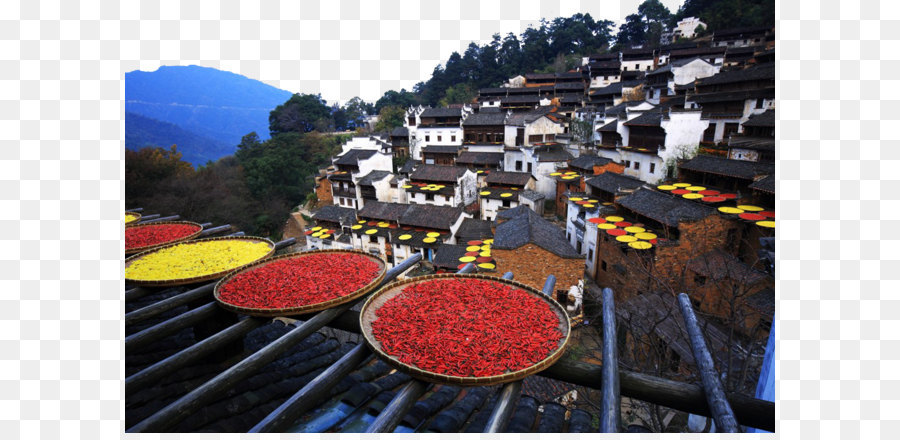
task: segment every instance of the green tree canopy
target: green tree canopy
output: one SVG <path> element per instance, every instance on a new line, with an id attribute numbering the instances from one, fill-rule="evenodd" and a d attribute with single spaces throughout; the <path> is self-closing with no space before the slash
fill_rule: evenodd
<path id="1" fill-rule="evenodd" d="M 316 130 L 326 130 L 334 125 L 330 109 L 320 95 L 304 94 L 294 94 L 289 100 L 275 108 L 269 115 L 269 127 L 271 137 L 283 133 L 304 133 Z"/>
<path id="2" fill-rule="evenodd" d="M 395 128 L 403 126 L 406 113 L 406 109 L 398 106 L 387 106 L 382 108 L 379 114 L 378 120 L 374 128 L 375 132 L 389 132 Z"/>

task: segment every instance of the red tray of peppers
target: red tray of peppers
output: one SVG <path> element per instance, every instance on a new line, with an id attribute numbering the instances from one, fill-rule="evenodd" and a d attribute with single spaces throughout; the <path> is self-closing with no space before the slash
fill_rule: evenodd
<path id="1" fill-rule="evenodd" d="M 214 297 L 222 307 L 245 315 L 266 317 L 298 315 L 320 311 L 352 301 L 373 291 L 382 281 L 386 273 L 386 263 L 376 256 L 357 250 L 315 250 L 273 257 L 260 261 L 227 276 L 218 282 L 214 290 Z"/>
<path id="2" fill-rule="evenodd" d="M 156 222 L 138 225 L 127 225 L 125 232 L 125 251 L 126 255 L 135 254 L 156 248 L 161 246 L 180 242 L 190 240 L 197 237 L 203 230 L 203 226 L 195 222 L 185 221 L 166 221 L 164 222 Z"/>
<path id="3" fill-rule="evenodd" d="M 360 326 L 367 343 L 388 363 L 414 377 L 434 383 L 461 385 L 489 385 L 515 381 L 548 368 L 563 355 L 570 333 L 569 319 L 563 307 L 540 291 L 524 284 L 479 274 L 446 274 L 418 277 L 390 284 L 371 297 L 364 305 L 360 315 Z"/>

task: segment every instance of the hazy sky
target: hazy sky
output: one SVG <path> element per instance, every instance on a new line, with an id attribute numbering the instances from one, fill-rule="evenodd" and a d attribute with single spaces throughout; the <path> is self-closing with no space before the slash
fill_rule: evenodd
<path id="1" fill-rule="evenodd" d="M 443 62 L 455 51 L 463 52 L 470 42 L 483 43 L 490 41 L 492 34 L 520 33 L 543 18 L 567 17 L 579 12 L 588 13 L 595 19 L 608 19 L 620 24 L 626 16 L 637 11 L 640 0 L 497 0 L 489 1 L 467 0 L 417 1 L 332 0 L 324 2 L 285 2 L 273 10 L 247 11 L 242 3 L 238 12 L 227 6 L 219 6 L 222 15 L 237 15 L 237 20 L 221 23 L 218 34 L 219 41 L 201 42 L 198 59 L 181 59 L 179 64 L 199 64 L 241 74 L 293 92 L 320 93 L 329 102 L 343 102 L 357 95 L 368 101 L 375 101 L 387 90 L 411 89 L 415 83 L 429 79 L 434 66 Z M 181 36 L 193 33 L 194 23 L 181 20 Z M 674 13 L 684 0 L 660 0 Z M 139 68 L 143 70 L 155 70 L 154 61 L 144 60 Z"/>

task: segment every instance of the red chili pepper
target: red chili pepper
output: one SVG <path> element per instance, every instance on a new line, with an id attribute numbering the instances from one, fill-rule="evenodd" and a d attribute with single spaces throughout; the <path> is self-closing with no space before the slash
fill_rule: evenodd
<path id="1" fill-rule="evenodd" d="M 319 303 L 350 294 L 372 281 L 378 275 L 379 265 L 364 256 L 353 254 L 310 254 L 275 261 L 238 274 L 222 285 L 219 290 L 220 299 L 226 303 L 242 307 L 271 309 L 290 308 Z"/>
<path id="2" fill-rule="evenodd" d="M 523 369 L 542 360 L 554 350 L 563 336 L 558 327 L 558 318 L 547 303 L 520 289 L 493 281 L 485 280 L 448 278 L 428 281 L 407 286 L 403 291 L 379 308 L 372 326 L 373 335 L 380 341 L 383 351 L 403 362 L 428 371 L 455 376 L 492 376 Z"/>
<path id="3" fill-rule="evenodd" d="M 153 225 L 149 225 L 126 228 L 125 235 L 125 249 L 127 250 L 146 247 L 164 243 L 187 237 L 201 229 L 198 225 L 182 224 L 167 224 Z"/>

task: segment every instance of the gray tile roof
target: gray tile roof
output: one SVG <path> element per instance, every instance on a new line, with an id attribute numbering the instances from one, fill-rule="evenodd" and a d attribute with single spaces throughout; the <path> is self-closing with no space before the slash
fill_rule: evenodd
<path id="1" fill-rule="evenodd" d="M 746 285 L 750 285 L 762 281 L 769 276 L 765 273 L 755 270 L 732 255 L 727 253 L 720 249 L 715 249 L 704 254 L 689 260 L 686 266 L 688 269 L 700 275 L 705 276 L 714 281 L 720 281 L 726 279 L 734 280 Z"/>
<path id="2" fill-rule="evenodd" d="M 491 228 L 492 224 L 490 221 L 473 218 L 465 218 L 457 231 L 456 236 L 458 242 L 466 242 L 472 240 L 478 240 L 493 238 L 493 233 Z"/>
<path id="3" fill-rule="evenodd" d="M 387 171 L 378 170 L 374 170 L 359 180 L 358 185 L 372 185 L 376 182 L 378 182 L 392 175 L 393 174 Z"/>
<path id="4" fill-rule="evenodd" d="M 463 127 L 482 126 L 504 125 L 507 114 L 504 112 L 493 112 L 489 111 L 485 112 L 481 112 L 472 114 L 466 117 L 466 118 L 463 122 Z"/>
<path id="5" fill-rule="evenodd" d="M 430 182 L 445 182 L 456 183 L 458 178 L 462 176 L 467 171 L 466 167 L 423 164 L 417 167 L 410 175 L 411 180 Z"/>
<path id="6" fill-rule="evenodd" d="M 339 157 L 334 163 L 340 165 L 352 165 L 356 166 L 360 160 L 364 160 L 369 158 L 378 152 L 374 150 L 351 149 Z"/>
<path id="7" fill-rule="evenodd" d="M 594 166 L 603 166 L 613 161 L 611 159 L 592 154 L 581 154 L 580 156 L 570 161 L 569 166 L 584 170 L 589 170 L 592 172 Z"/>
<path id="8" fill-rule="evenodd" d="M 772 174 L 754 182 L 753 184 L 749 185 L 749 188 L 765 192 L 772 194 L 775 194 L 775 176 L 776 175 Z"/>
<path id="9" fill-rule="evenodd" d="M 520 194 L 520 196 L 528 200 L 535 202 L 547 198 L 543 194 L 532 190 L 524 189 Z"/>
<path id="10" fill-rule="evenodd" d="M 462 245 L 457 245 L 443 244 L 437 248 L 432 263 L 436 267 L 456 270 L 459 265 L 462 264 L 458 259 L 466 255 L 466 246 Z"/>
<path id="11" fill-rule="evenodd" d="M 395 137 L 408 136 L 409 134 L 408 128 L 404 126 L 400 126 L 402 127 L 397 127 L 392 130 L 390 134 L 391 137 Z"/>
<path id="12" fill-rule="evenodd" d="M 322 207 L 312 215 L 312 219 L 318 221 L 326 221 L 343 225 L 352 224 L 356 219 L 356 210 L 352 208 L 342 207 L 335 205 L 327 205 Z"/>
<path id="13" fill-rule="evenodd" d="M 621 190 L 632 190 L 643 186 L 644 182 L 641 180 L 633 177 L 611 172 L 606 172 L 585 181 L 586 184 L 599 190 L 609 193 L 616 194 Z"/>
<path id="14" fill-rule="evenodd" d="M 662 120 L 662 114 L 659 110 L 651 109 L 632 119 L 624 123 L 624 125 L 629 126 L 648 126 L 659 127 Z"/>
<path id="15" fill-rule="evenodd" d="M 409 158 L 399 170 L 398 172 L 402 174 L 409 174 L 422 162 Z"/>
<path id="16" fill-rule="evenodd" d="M 372 201 L 367 201 L 365 205 L 357 214 L 360 218 L 398 222 L 400 225 L 443 230 L 449 230 L 451 225 L 455 223 L 462 213 L 460 208 L 445 206 L 406 204 Z"/>
<path id="17" fill-rule="evenodd" d="M 547 145 L 545 146 L 540 146 L 535 148 L 534 152 L 539 162 L 566 162 L 572 159 L 572 155 L 560 145 Z"/>
<path id="18" fill-rule="evenodd" d="M 443 117 L 462 117 L 462 112 L 460 108 L 448 108 L 440 107 L 438 108 L 428 108 L 424 110 L 420 116 L 420 118 Z"/>
<path id="19" fill-rule="evenodd" d="M 502 152 L 465 151 L 460 153 L 456 160 L 456 164 L 462 164 L 483 165 L 492 167 L 496 167 L 503 163 L 504 155 Z"/>
<path id="20" fill-rule="evenodd" d="M 410 205 L 375 201 L 367 201 L 362 209 L 359 210 L 358 215 L 359 218 L 363 219 L 386 220 L 396 222 L 403 214 Z"/>
<path id="21" fill-rule="evenodd" d="M 526 172 L 518 172 L 492 171 L 485 179 L 485 183 L 492 184 L 514 186 L 524 187 L 528 182 L 529 180 L 533 178 L 531 174 Z"/>
<path id="22" fill-rule="evenodd" d="M 558 256 L 565 258 L 579 259 L 583 258 L 570 244 L 566 238 L 564 230 L 546 220 L 527 207 L 521 206 L 504 212 L 504 214 L 524 207 L 517 215 L 497 226 L 494 237 L 493 249 L 515 250 L 529 243 L 532 243 Z M 502 214 L 498 214 L 499 219 Z"/>
<path id="23" fill-rule="evenodd" d="M 617 203 L 627 209 L 671 227 L 677 228 L 681 221 L 693 221 L 705 218 L 715 213 L 713 208 L 690 201 L 682 197 L 642 188 L 628 195 L 618 198 Z"/>
<path id="24" fill-rule="evenodd" d="M 715 75 L 705 78 L 697 79 L 697 85 L 702 86 L 740 82 L 771 79 L 774 87 L 775 73 L 775 63 L 765 63 L 746 68 L 746 69 L 722 71 Z"/>
<path id="25" fill-rule="evenodd" d="M 751 180 L 759 176 L 769 175 L 775 173 L 775 165 L 773 164 L 728 159 L 705 155 L 699 155 L 693 159 L 679 166 L 680 169 L 687 170 Z"/>
<path id="26" fill-rule="evenodd" d="M 457 154 L 462 147 L 457 145 L 427 145 L 422 149 L 422 153 L 452 154 Z"/>
<path id="27" fill-rule="evenodd" d="M 775 118 L 776 114 L 774 109 L 770 109 L 761 114 L 751 116 L 747 121 L 742 124 L 745 127 L 775 127 Z"/>

